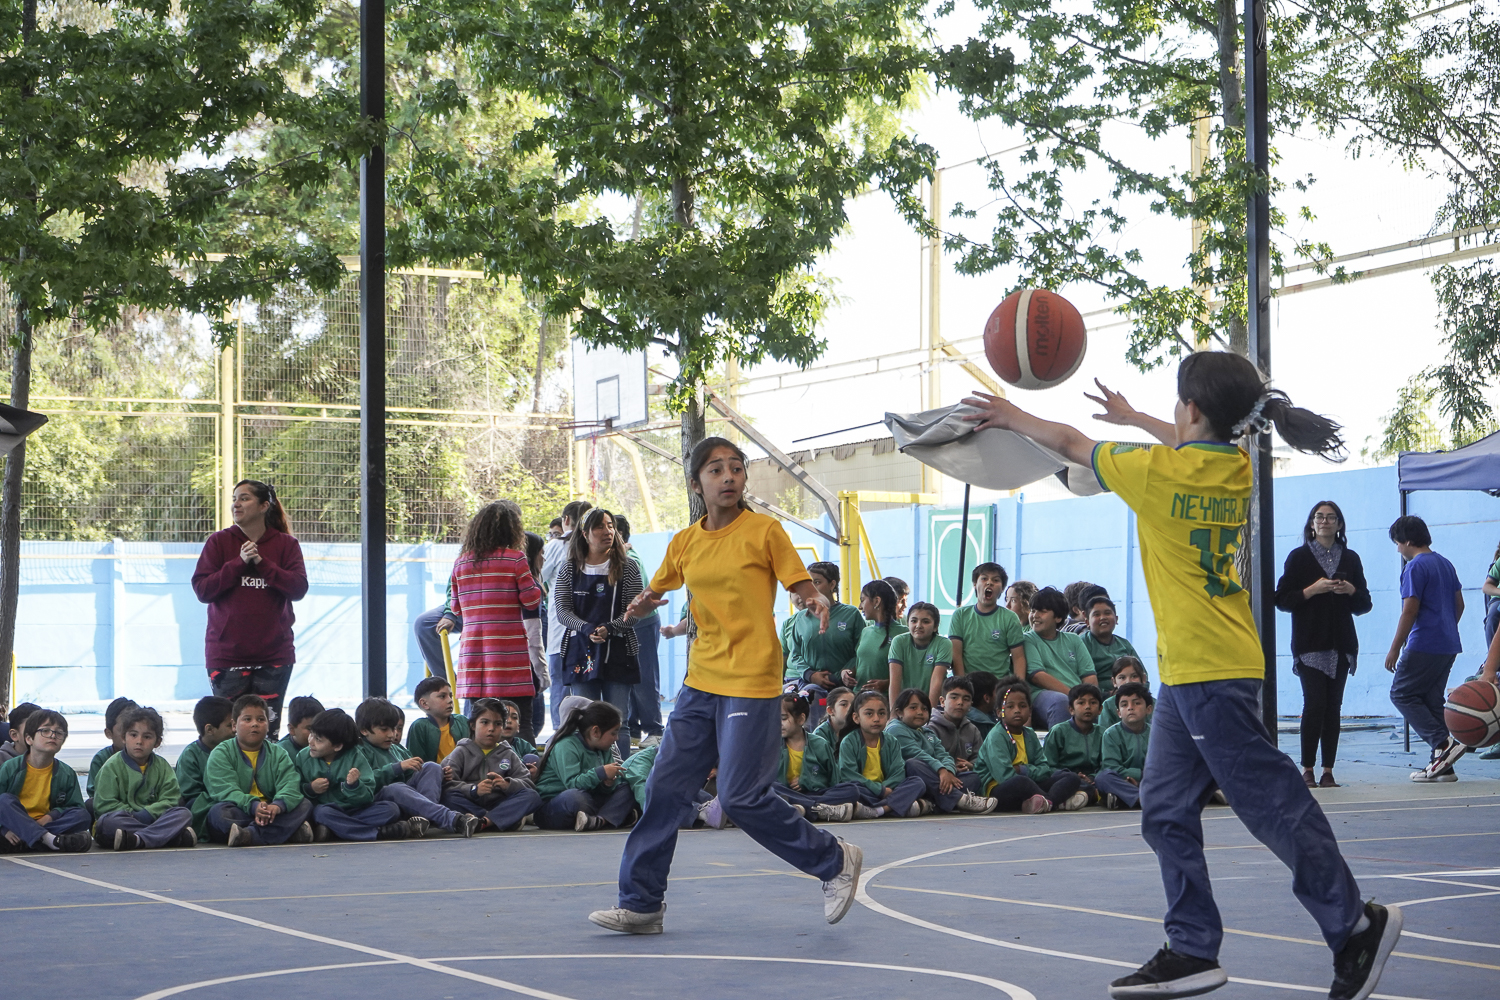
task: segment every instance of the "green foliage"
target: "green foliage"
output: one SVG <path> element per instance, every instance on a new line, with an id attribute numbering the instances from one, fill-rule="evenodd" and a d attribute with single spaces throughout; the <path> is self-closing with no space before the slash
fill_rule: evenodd
<path id="1" fill-rule="evenodd" d="M 1450 450 L 1470 444 L 1498 429 L 1493 422 L 1467 425 L 1447 434 L 1434 418 L 1432 410 L 1437 391 L 1419 375 L 1414 377 L 1399 390 L 1396 405 L 1382 420 L 1382 433 L 1379 441 L 1361 450 L 1361 457 L 1371 461 L 1392 461 L 1403 452 Z"/>
<path id="2" fill-rule="evenodd" d="M 433 0 L 396 25 L 396 33 L 413 52 L 457 51 L 476 78 L 492 90 L 530 94 L 544 110 L 513 138 L 522 165 L 500 159 L 467 160 L 446 149 L 422 147 L 391 193 L 407 217 L 391 234 L 396 259 L 480 259 L 493 274 L 514 275 L 550 317 L 572 317 L 578 337 L 637 350 L 652 342 L 667 346 L 680 361 L 674 399 L 681 406 L 731 350 L 747 366 L 769 358 L 806 365 L 824 349 L 816 329 L 829 300 L 813 269 L 846 224 L 846 202 L 875 182 L 888 189 L 911 219 L 921 214 L 911 190 L 931 166 L 932 152 L 889 124 L 913 94 L 928 57 L 913 29 L 923 5 L 911 0 L 748 0 L 684 3 L 667 0 L 551 0 L 501 5 L 475 0 Z M 644 225 L 634 240 L 588 206 L 617 197 L 643 206 Z M 539 173 L 526 169 L 527 158 L 550 154 L 555 169 Z"/>

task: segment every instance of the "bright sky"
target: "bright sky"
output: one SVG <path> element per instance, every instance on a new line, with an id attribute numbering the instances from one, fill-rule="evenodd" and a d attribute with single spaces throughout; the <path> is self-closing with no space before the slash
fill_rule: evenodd
<path id="1" fill-rule="evenodd" d="M 1354 465 L 1362 464 L 1357 451 L 1379 433 L 1379 418 L 1392 408 L 1397 390 L 1411 374 L 1442 358 L 1434 295 L 1424 270 L 1277 298 L 1272 310 L 1273 378 L 1297 403 L 1333 415 L 1346 425 Z M 854 202 L 850 230 L 823 265 L 841 300 L 824 325 L 829 348 L 819 366 L 922 348 L 926 332 L 925 259 L 918 239 L 878 191 Z M 1442 182 L 1404 171 L 1387 157 L 1346 158 L 1343 140 L 1309 134 L 1275 137 L 1286 177 L 1314 174 L 1318 180 L 1309 193 L 1287 192 L 1280 201 L 1297 236 L 1328 242 L 1338 255 L 1427 236 L 1443 190 Z M 881 419 L 885 411 L 915 411 L 921 404 L 921 368 L 778 390 L 770 379 L 744 386 L 741 406 L 756 424 L 789 451 L 792 440 Z M 1091 330 L 1088 353 L 1078 373 L 1062 387 L 1040 393 L 1012 390 L 1011 398 L 1040 415 L 1077 424 L 1090 433 L 1106 433 L 1108 426 L 1089 420 L 1094 410 L 1081 395 L 1095 377 L 1125 394 L 1138 407 L 1169 419 L 1173 400 L 1173 365 L 1144 375 L 1124 361 L 1127 327 L 1117 324 Z M 940 167 L 1021 145 L 1021 136 L 994 122 L 977 125 L 963 116 L 952 93 L 938 93 L 911 121 L 915 134 L 938 149 Z M 999 273 L 971 279 L 954 274 L 948 260 L 941 278 L 941 332 L 974 355 L 983 353 L 977 336 L 1015 275 Z M 1140 207 L 1129 213 L 1134 225 L 1119 237 L 1120 248 L 1139 247 L 1154 275 L 1183 275 L 1190 239 L 1188 223 L 1153 216 Z M 1134 161 L 1185 171 L 1191 150 L 1185 131 L 1153 144 L 1136 133 L 1119 136 L 1121 154 Z M 973 165 L 944 171 L 943 201 L 977 207 L 992 201 L 983 170 Z M 959 401 L 976 382 L 955 364 L 942 371 L 942 404 Z M 939 26 L 946 43 L 961 41 L 978 21 L 969 7 Z M 1103 176 L 1080 179 L 1068 192 L 1077 204 L 1108 195 Z M 1058 288 L 1084 313 L 1106 305 L 1093 287 Z M 795 446 L 826 445 L 877 436 L 884 430 L 876 426 Z M 993 218 L 982 210 L 974 221 L 946 223 L 987 239 Z M 1289 472 L 1316 472 L 1328 468 L 1320 459 L 1297 456 Z M 1310 204 L 1318 218 L 1310 224 L 1294 217 L 1299 205 Z M 1451 242 L 1428 246 L 1420 254 L 1427 257 L 1454 249 Z M 768 364 L 748 373 L 757 376 L 788 369 Z M 1409 254 L 1377 258 L 1370 267 L 1410 258 Z M 1114 317 L 1092 317 L 1091 328 Z M 1017 164 L 1017 152 L 1003 158 Z"/>

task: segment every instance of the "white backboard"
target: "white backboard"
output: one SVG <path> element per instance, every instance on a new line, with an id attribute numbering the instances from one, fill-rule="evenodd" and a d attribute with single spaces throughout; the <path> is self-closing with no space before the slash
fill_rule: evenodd
<path id="1" fill-rule="evenodd" d="M 575 338 L 571 343 L 574 409 L 575 439 L 580 439 L 612 429 L 626 429 L 646 424 L 649 420 L 647 363 L 645 352 L 629 352 L 609 346 L 591 346 Z"/>

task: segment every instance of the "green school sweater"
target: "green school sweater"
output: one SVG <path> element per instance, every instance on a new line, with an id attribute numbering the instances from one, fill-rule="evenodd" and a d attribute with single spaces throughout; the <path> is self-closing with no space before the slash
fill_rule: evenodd
<path id="1" fill-rule="evenodd" d="M 169 809 L 178 806 L 181 796 L 178 781 L 171 765 L 162 757 L 153 753 L 140 769 L 126 753 L 118 753 L 105 762 L 98 775 L 93 801 L 95 816 L 120 811 L 134 812 L 145 810 L 156 820 Z"/>
<path id="2" fill-rule="evenodd" d="M 205 769 L 205 796 L 209 803 L 230 802 L 249 814 L 257 801 L 280 804 L 284 810 L 290 810 L 302 802 L 301 776 L 290 756 L 276 743 L 263 743 L 253 772 L 248 758 L 239 746 L 236 738 L 229 738 L 217 745 L 209 755 Z M 259 800 L 251 796 L 252 783 L 261 792 Z"/>
<path id="3" fill-rule="evenodd" d="M 207 836 L 206 815 L 212 804 L 205 794 L 205 771 L 208 758 L 212 748 L 205 746 L 200 739 L 192 742 L 180 753 L 176 766 L 176 777 L 180 793 L 180 804 L 186 806 L 192 811 L 194 828 L 201 838 Z"/>
<path id="4" fill-rule="evenodd" d="M 957 769 L 952 757 L 935 734 L 923 728 L 914 729 L 899 720 L 893 720 L 884 731 L 896 743 L 902 754 L 903 760 L 918 759 L 929 765 L 935 772 L 945 769 L 956 774 Z"/>
<path id="5" fill-rule="evenodd" d="M 869 620 L 860 635 L 856 647 L 856 674 L 858 686 L 862 687 L 872 681 L 889 679 L 892 641 L 908 632 L 906 626 L 896 621 L 890 622 L 889 629 Z M 898 693 L 898 689 L 889 692 L 892 697 Z"/>
<path id="6" fill-rule="evenodd" d="M 792 645 L 792 632 L 795 626 L 795 614 L 785 619 L 782 623 L 779 630 L 780 642 L 783 655 L 783 672 L 784 680 L 789 681 L 800 679 L 806 668 L 798 656 L 793 654 Z"/>
<path id="7" fill-rule="evenodd" d="M 399 743 L 395 743 L 385 750 L 377 747 L 362 737 L 355 747 L 362 759 L 358 766 L 362 773 L 368 772 L 377 791 L 389 785 L 405 781 L 409 774 L 400 765 L 401 761 L 416 755 Z"/>
<path id="8" fill-rule="evenodd" d="M 425 716 L 414 721 L 407 732 L 405 743 L 412 755 L 427 761 L 441 763 L 438 748 L 441 734 L 438 725 Z M 458 713 L 454 713 L 449 717 L 450 733 L 455 745 L 462 739 L 471 737 L 471 727 L 467 718 Z"/>
<path id="9" fill-rule="evenodd" d="M 952 642 L 944 636 L 933 635 L 925 647 L 917 646 L 909 632 L 903 632 L 892 640 L 888 654 L 888 662 L 899 662 L 901 666 L 900 686 L 893 686 L 892 695 L 906 688 L 917 688 L 925 692 L 929 691 L 933 671 L 938 670 L 945 678 L 952 663 Z"/>
<path id="10" fill-rule="evenodd" d="M 518 756 L 524 756 L 528 754 L 539 754 L 537 747 L 533 744 L 517 735 L 506 739 Z"/>
<path id="11" fill-rule="evenodd" d="M 55 817 L 61 815 L 66 809 L 84 807 L 84 798 L 75 771 L 72 767 L 54 759 L 49 800 L 49 814 Z M 29 754 L 21 754 L 6 761 L 0 768 L 0 793 L 7 793 L 19 796 L 23 789 L 27 773 Z"/>
<path id="12" fill-rule="evenodd" d="M 593 750 L 585 745 L 581 736 L 575 733 L 555 743 L 550 749 L 544 768 L 537 778 L 536 789 L 544 800 L 550 800 L 570 788 L 593 790 L 604 786 L 605 780 L 602 767 L 613 762 L 613 746 L 602 750 Z"/>
<path id="13" fill-rule="evenodd" d="M 824 727 L 820 725 L 808 738 L 804 753 L 802 770 L 799 779 L 800 790 L 810 794 L 815 794 L 826 790 L 833 785 L 839 783 L 837 756 L 831 739 L 822 735 Z M 786 774 L 787 752 L 783 746 L 782 774 Z"/>
<path id="14" fill-rule="evenodd" d="M 1017 773 L 1015 760 L 1017 749 L 1016 739 L 1004 726 L 996 725 L 985 738 L 973 768 L 985 782 L 984 788 L 988 791 L 991 785 L 1005 782 Z M 1029 726 L 1022 730 L 1021 737 L 1026 748 L 1028 776 L 1037 781 L 1045 781 L 1052 773 L 1052 769 L 1045 761 L 1041 744 L 1035 733 Z"/>
<path id="15" fill-rule="evenodd" d="M 294 759 L 303 747 L 298 745 L 289 733 L 276 742 Z"/>
<path id="16" fill-rule="evenodd" d="M 644 812 L 647 780 L 661 745 L 657 744 L 636 751 L 626 760 L 621 777 L 625 780 L 641 810 Z"/>
<path id="17" fill-rule="evenodd" d="M 1037 673 L 1043 671 L 1070 689 L 1082 682 L 1083 677 L 1093 672 L 1093 665 L 1082 639 L 1077 634 L 1060 632 L 1051 640 L 1044 639 L 1032 630 L 1024 633 L 1028 681 Z M 1031 693 L 1034 698 L 1038 691 L 1046 690 L 1032 682 Z"/>
<path id="18" fill-rule="evenodd" d="M 335 757 L 325 760 L 312 757 L 310 748 L 303 748 L 294 759 L 295 768 L 301 779 L 301 794 L 318 805 L 332 805 L 347 812 L 363 808 L 374 801 L 376 790 L 375 780 L 367 769 L 365 756 L 357 745 L 341 750 Z M 321 794 L 312 791 L 311 783 L 320 777 L 329 780 L 329 788 Z M 346 780 L 351 768 L 359 771 L 356 782 L 351 786 Z"/>
<path id="19" fill-rule="evenodd" d="M 819 634 L 819 619 L 803 610 L 792 617 L 790 659 L 795 659 L 801 664 L 803 672 L 814 670 L 826 670 L 832 674 L 837 685 L 840 672 L 844 669 L 855 669 L 857 665 L 856 654 L 859 638 L 867 623 L 856 607 L 836 602 L 832 607 L 827 631 Z"/>
<path id="20" fill-rule="evenodd" d="M 971 707 L 967 716 L 967 720 L 973 723 L 980 732 L 981 739 L 987 738 L 990 732 L 999 727 L 998 718 L 977 707 Z"/>
<path id="21" fill-rule="evenodd" d="M 111 745 L 100 749 L 92 758 L 87 777 L 86 794 L 90 799 L 95 793 L 98 774 L 106 761 L 119 752 Z"/>
<path id="22" fill-rule="evenodd" d="M 853 734 L 841 744 L 839 752 L 839 782 L 855 782 L 877 794 L 882 794 L 884 788 L 894 788 L 906 780 L 905 761 L 899 745 L 895 739 L 882 734 L 879 750 L 883 778 L 879 782 L 865 778 L 862 772 L 866 761 L 866 747 L 861 734 Z"/>
<path id="23" fill-rule="evenodd" d="M 1146 721 L 1141 732 L 1134 733 L 1122 723 L 1116 724 L 1105 730 L 1102 740 L 1101 769 L 1111 771 L 1123 777 L 1140 780 L 1148 749 L 1151 725 Z"/>
<path id="24" fill-rule="evenodd" d="M 1139 658 L 1139 654 L 1129 642 L 1117 634 L 1112 636 L 1112 641 L 1107 645 L 1099 642 L 1092 632 L 1087 632 L 1080 635 L 1089 654 L 1102 691 L 1107 695 L 1113 691 L 1113 665 L 1116 658 L 1123 655 L 1129 655 Z"/>
<path id="25" fill-rule="evenodd" d="M 1018 617 L 1006 607 L 999 605 L 989 614 L 980 613 L 974 605 L 959 608 L 953 615 L 949 625 L 949 640 L 962 643 L 961 653 L 966 673 L 986 672 L 1002 677 L 1013 672 L 1011 650 L 1024 644 L 1024 631 Z"/>
<path id="26" fill-rule="evenodd" d="M 1050 768 L 1091 775 L 1096 774 L 1101 766 L 1103 730 L 1096 724 L 1088 733 L 1081 732 L 1072 719 L 1049 729 L 1042 751 L 1044 759 Z"/>

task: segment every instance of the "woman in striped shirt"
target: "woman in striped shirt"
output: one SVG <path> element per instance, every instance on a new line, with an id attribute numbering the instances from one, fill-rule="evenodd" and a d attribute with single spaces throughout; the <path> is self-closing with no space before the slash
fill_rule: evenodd
<path id="1" fill-rule="evenodd" d="M 536 735 L 531 731 L 531 701 L 536 692 L 524 618 L 537 616 L 543 593 L 532 575 L 525 552 L 525 537 L 520 508 L 510 501 L 495 501 L 482 508 L 467 526 L 451 576 L 451 610 L 463 620 L 463 637 L 457 669 L 460 698 L 504 698 L 515 702 L 520 710 L 522 737 L 533 742 Z"/>

